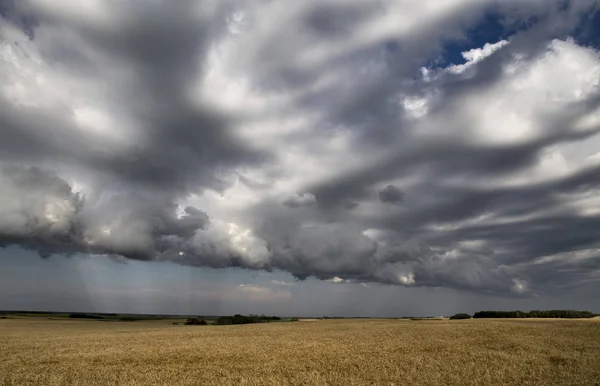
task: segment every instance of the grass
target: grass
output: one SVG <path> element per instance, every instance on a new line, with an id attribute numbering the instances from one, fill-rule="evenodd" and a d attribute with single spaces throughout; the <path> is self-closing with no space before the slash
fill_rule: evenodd
<path id="1" fill-rule="evenodd" d="M 161 384 L 178 385 L 323 385 L 448 385 L 600 385 L 600 324 L 597 320 L 467 320 L 447 321 L 373 320 L 324 320 L 312 322 L 278 323 L 231 326 L 173 326 L 174 319 L 136 322 L 111 322 L 23 317 L 0 320 L 0 385 L 135 385 Z"/>

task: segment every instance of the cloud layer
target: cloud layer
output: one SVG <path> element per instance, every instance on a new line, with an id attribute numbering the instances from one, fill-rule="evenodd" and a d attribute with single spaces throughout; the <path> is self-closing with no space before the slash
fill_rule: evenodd
<path id="1" fill-rule="evenodd" d="M 555 291 L 599 280 L 600 262 L 598 245 L 600 164 L 600 52 L 573 37 L 600 6 L 598 1 L 498 1 L 486 0 L 418 1 L 213 1 L 147 2 L 26 0 L 6 4 L 0 12 L 0 246 L 20 245 L 43 255 L 87 253 L 218 268 L 281 269 L 302 280 L 310 276 L 330 281 L 441 287 L 524 296 Z M 470 32 L 493 14 L 511 35 L 464 50 L 462 63 L 443 63 L 449 43 L 469 44 Z M 249 286 L 237 289 L 253 296 L 272 296 L 262 288 Z"/>

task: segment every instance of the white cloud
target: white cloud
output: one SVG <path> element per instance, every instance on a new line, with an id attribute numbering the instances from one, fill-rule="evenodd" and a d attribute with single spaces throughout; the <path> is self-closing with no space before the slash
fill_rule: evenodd
<path id="1" fill-rule="evenodd" d="M 297 284 L 294 282 L 290 282 L 278 280 L 273 280 L 272 279 L 271 284 L 279 286 L 293 286 Z"/>
<path id="2" fill-rule="evenodd" d="M 505 40 L 502 40 L 492 44 L 486 43 L 482 48 L 476 48 L 466 51 L 462 53 L 463 58 L 467 61 L 465 64 L 458 65 L 454 65 L 450 66 L 448 70 L 453 73 L 462 73 L 479 62 L 483 60 L 491 55 L 503 47 L 509 44 L 509 41 Z"/>
<path id="3" fill-rule="evenodd" d="M 198 255 L 214 255 L 217 259 L 221 258 L 225 260 L 234 256 L 240 256 L 246 266 L 256 268 L 262 268 L 268 266 L 271 254 L 268 249 L 265 241 L 255 236 L 251 229 L 245 229 L 234 223 L 227 223 L 218 219 L 213 219 L 208 229 L 198 231 L 193 238 L 190 246 L 193 252 Z"/>
<path id="4" fill-rule="evenodd" d="M 415 277 L 413 273 L 411 272 L 404 274 L 400 274 L 398 277 L 398 282 L 405 285 L 410 285 L 415 284 Z"/>
<path id="5" fill-rule="evenodd" d="M 511 291 L 516 292 L 514 293 L 522 294 L 528 291 L 528 285 L 526 281 L 518 279 L 513 279 L 513 286 L 511 287 Z"/>

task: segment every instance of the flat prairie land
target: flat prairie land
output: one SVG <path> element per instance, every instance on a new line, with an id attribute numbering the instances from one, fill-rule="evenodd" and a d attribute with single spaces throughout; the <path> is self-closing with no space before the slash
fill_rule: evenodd
<path id="1" fill-rule="evenodd" d="M 385 319 L 373 320 L 322 320 L 311 322 L 276 323 L 233 326 L 194 326 L 172 325 L 174 321 L 112 322 L 38 318 L 11 318 L 0 320 L 0 385 L 346 385 L 600 385 L 600 324 L 597 320 L 510 320 L 418 321 Z"/>

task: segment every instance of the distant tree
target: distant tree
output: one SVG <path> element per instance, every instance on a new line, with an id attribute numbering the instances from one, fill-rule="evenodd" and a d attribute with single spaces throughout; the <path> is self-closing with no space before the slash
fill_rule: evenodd
<path id="1" fill-rule="evenodd" d="M 219 317 L 216 321 L 216 324 L 221 325 L 229 325 L 233 324 L 233 322 L 232 317 L 222 316 L 223 317 Z"/>
<path id="2" fill-rule="evenodd" d="M 472 318 L 470 314 L 464 313 L 459 313 L 450 317 L 449 319 L 453 320 L 470 319 Z"/>
<path id="3" fill-rule="evenodd" d="M 203 319 L 193 318 L 189 318 L 191 319 L 187 319 L 187 321 L 183 324 L 188 325 L 207 325 L 208 323 Z"/>

